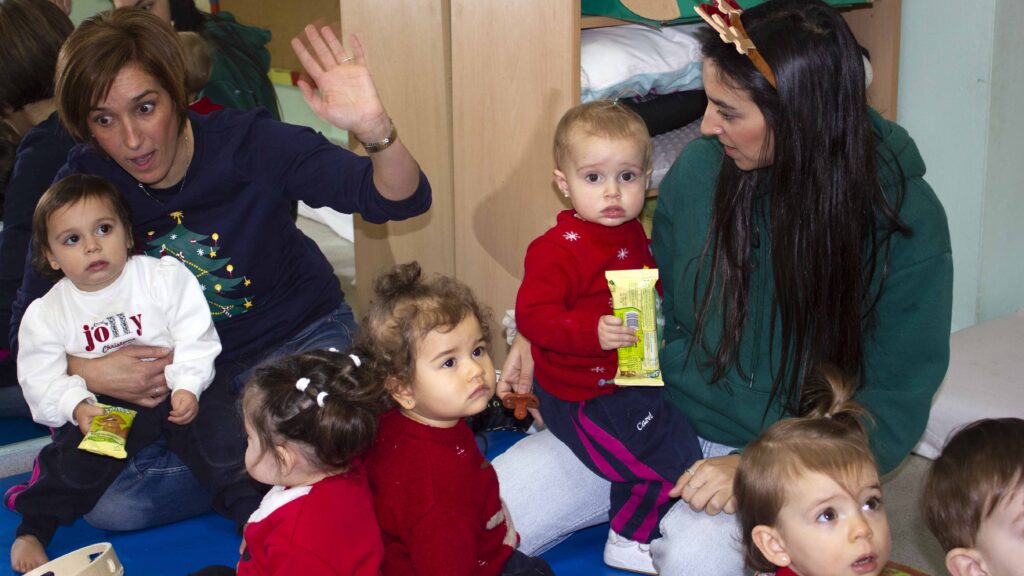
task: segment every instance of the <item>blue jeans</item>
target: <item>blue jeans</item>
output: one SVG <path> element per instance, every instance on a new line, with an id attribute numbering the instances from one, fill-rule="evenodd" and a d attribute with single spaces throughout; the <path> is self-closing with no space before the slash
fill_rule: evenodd
<path id="1" fill-rule="evenodd" d="M 127 467 L 107 490 L 91 512 L 85 516 L 86 521 L 97 528 L 109 530 L 135 530 L 174 522 L 210 511 L 210 494 L 202 487 L 188 468 L 161 441 L 147 446 L 129 461 Z M 356 329 L 356 322 L 351 309 L 344 301 L 337 310 L 309 324 L 291 339 L 281 345 L 261 361 L 266 362 L 278 357 L 309 350 L 333 348 L 344 350 L 350 346 Z M 236 390 L 240 390 L 252 366 L 235 376 Z"/>

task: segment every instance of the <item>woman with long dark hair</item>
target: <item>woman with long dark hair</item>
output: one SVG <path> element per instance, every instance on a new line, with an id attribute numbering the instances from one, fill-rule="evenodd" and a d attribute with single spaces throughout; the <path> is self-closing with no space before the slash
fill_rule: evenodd
<path id="1" fill-rule="evenodd" d="M 661 522 L 662 537 L 650 545 L 655 567 L 663 574 L 743 573 L 732 488 L 741 449 L 777 420 L 795 415 L 802 382 L 814 367 L 827 361 L 861 382 L 855 397 L 875 418 L 869 429 L 872 450 L 883 472 L 894 469 L 917 442 L 927 421 L 931 398 L 947 369 L 952 295 L 952 268 L 948 228 L 943 208 L 923 177 L 925 165 L 907 131 L 873 112 L 866 103 L 864 54 L 839 12 L 817 0 L 772 0 L 742 13 L 742 22 L 752 44 L 745 55 L 711 31 L 703 37 L 704 80 L 709 102 L 702 126 L 704 137 L 686 148 L 661 184 L 652 244 L 664 288 L 665 344 L 661 357 L 667 395 L 689 418 L 701 438 L 705 458 L 685 472 L 670 495 L 682 498 Z M 580 527 L 601 521 L 607 512 L 596 505 L 608 484 L 596 481 L 550 434 L 542 433 L 521 442 L 495 461 L 504 495 L 529 555 Z M 506 389 L 529 388 L 528 352 L 516 344 L 505 367 Z"/>
<path id="2" fill-rule="evenodd" d="M 217 104 L 230 108 L 246 110 L 261 106 L 267 108 L 275 119 L 281 120 L 276 93 L 268 75 L 271 57 L 266 45 L 271 39 L 271 32 L 267 29 L 241 24 L 228 12 L 208 13 L 200 11 L 193 0 L 112 0 L 115 8 L 134 7 L 149 11 L 169 22 L 180 32 L 197 32 L 211 47 L 213 66 L 210 79 L 201 94 Z"/>

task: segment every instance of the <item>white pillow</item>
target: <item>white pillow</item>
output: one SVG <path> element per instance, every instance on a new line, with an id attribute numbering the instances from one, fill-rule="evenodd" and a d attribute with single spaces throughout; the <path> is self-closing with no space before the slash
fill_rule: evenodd
<path id="1" fill-rule="evenodd" d="M 664 94 L 702 88 L 702 58 L 699 43 L 692 35 L 701 24 L 693 25 L 664 27 L 656 29 L 640 25 L 629 25 L 587 29 L 581 31 L 581 100 L 585 102 L 589 100 L 639 96 L 652 92 Z"/>
<path id="2" fill-rule="evenodd" d="M 1024 418 L 1024 313 L 996 318 L 956 332 L 951 336 L 950 363 L 946 376 L 933 401 L 929 419 L 924 435 L 914 452 L 931 460 L 938 456 L 949 436 L 959 428 L 973 421 L 985 418 L 1013 417 Z"/>

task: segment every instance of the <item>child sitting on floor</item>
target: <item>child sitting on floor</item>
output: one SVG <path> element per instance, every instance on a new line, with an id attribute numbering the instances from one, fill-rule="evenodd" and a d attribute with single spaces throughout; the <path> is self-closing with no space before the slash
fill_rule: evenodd
<path id="1" fill-rule="evenodd" d="M 610 512 L 611 527 L 604 550 L 604 562 L 610 566 L 654 575 L 649 543 L 660 535 L 658 524 L 674 503 L 669 493 L 683 473 L 702 456 L 697 435 L 681 412 L 665 397 L 661 388 L 615 386 L 612 381 L 617 370 L 617 350 L 637 343 L 636 331 L 614 315 L 605 271 L 656 267 L 642 225 L 637 219 L 643 207 L 652 164 L 652 148 L 646 126 L 635 112 L 615 102 L 594 101 L 569 109 L 556 127 L 554 182 L 574 208 L 558 213 L 556 225 L 531 243 L 526 253 L 524 278 L 517 295 L 516 326 L 532 344 L 540 412 L 546 426 L 593 472 L 611 481 Z"/>
<path id="2" fill-rule="evenodd" d="M 237 570 L 238 576 L 277 575 L 297 575 L 378 576 L 384 551 L 364 468 L 358 459 L 374 440 L 382 396 L 368 393 L 356 380 L 362 362 L 358 356 L 328 351 L 314 351 L 281 358 L 256 368 L 247 381 L 241 400 L 248 445 L 245 458 L 246 467 L 253 479 L 274 486 L 266 495 L 244 530 L 245 545 Z M 215 566 L 197 574 L 205 576 L 235 573 L 229 569 Z"/>
<path id="3" fill-rule="evenodd" d="M 929 471 L 922 500 L 922 512 L 927 524 L 946 552 L 946 567 L 953 576 L 1011 576 L 1024 574 L 1022 548 L 1024 529 L 1024 420 L 1016 418 L 984 419 L 970 424 L 952 436 Z"/>
<path id="4" fill-rule="evenodd" d="M 224 426 L 216 409 L 206 410 L 211 402 L 221 406 L 231 402 L 227 388 L 212 385 L 215 359 L 222 348 L 198 280 L 174 257 L 129 256 L 133 245 L 131 214 L 126 201 L 105 178 L 74 174 L 55 183 L 41 198 L 33 215 L 33 263 L 40 272 L 60 279 L 46 295 L 29 305 L 19 331 L 18 378 L 35 422 L 55 428 L 52 442 L 40 452 L 29 485 L 15 487 L 5 495 L 5 504 L 23 515 L 11 551 L 12 568 L 25 573 L 48 561 L 45 551 L 59 524 L 67 525 L 89 512 L 129 461 L 78 449 L 93 417 L 105 412 L 96 402 L 137 410 L 124 447 L 129 458 L 162 436 L 212 494 L 216 511 L 243 524 L 259 502 L 259 492 L 249 481 L 239 481 L 241 446 Z M 171 395 L 151 409 L 91 393 L 82 377 L 67 373 L 67 356 L 97 358 L 126 345 L 160 346 L 174 349 L 174 361 L 164 369 L 167 386 L 152 390 L 153 399 Z M 239 468 L 223 466 L 225 462 L 238 462 Z"/>
<path id="5" fill-rule="evenodd" d="M 867 413 L 852 399 L 855 389 L 854 381 L 840 376 L 834 369 L 826 367 L 805 383 L 801 398 L 801 416 L 780 420 L 744 449 L 734 488 L 747 563 L 756 570 L 783 576 L 878 575 L 886 569 L 891 547 L 889 524 L 882 502 L 879 476 L 862 423 Z"/>
<path id="6" fill-rule="evenodd" d="M 377 440 L 367 456 L 367 467 L 385 547 L 383 576 L 553 575 L 546 562 L 517 552 L 518 537 L 499 497 L 497 477 L 489 462 L 481 456 L 472 433 L 463 419 L 484 409 L 496 388 L 496 375 L 488 349 L 488 318 L 469 288 L 447 277 L 423 279 L 418 263 L 403 264 L 375 280 L 375 299 L 357 337 L 357 348 L 366 354 L 358 378 L 391 398 L 398 408 L 381 415 Z"/>

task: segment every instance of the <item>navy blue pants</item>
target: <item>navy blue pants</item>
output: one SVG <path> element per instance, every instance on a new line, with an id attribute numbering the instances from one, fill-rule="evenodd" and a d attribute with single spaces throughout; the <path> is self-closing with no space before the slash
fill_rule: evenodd
<path id="1" fill-rule="evenodd" d="M 232 389 L 231 371 L 218 365 L 217 378 L 201 396 L 198 414 L 192 422 L 183 426 L 169 422 L 170 398 L 154 408 L 149 409 L 101 396 L 100 402 L 138 410 L 125 446 L 129 458 L 119 459 L 95 454 L 78 449 L 83 436 L 78 426 L 70 423 L 55 430 L 52 443 L 44 447 L 38 456 L 39 478 L 15 498 L 15 508 L 23 516 L 16 535 L 33 535 L 46 547 L 59 525 L 68 525 L 89 512 L 122 471 L 134 454 L 162 437 L 171 451 L 178 455 L 211 494 L 213 509 L 242 525 L 259 505 L 264 490 L 245 474 L 244 461 L 245 438 L 236 395 Z"/>
<path id="2" fill-rule="evenodd" d="M 660 536 L 659 522 L 675 502 L 667 496 L 681 474 L 702 456 L 696 432 L 680 411 L 665 397 L 661 388 L 641 387 L 624 387 L 586 401 L 574 402 L 557 399 L 536 382 L 535 391 L 540 400 L 540 411 L 546 425 L 558 439 L 565 443 L 588 468 L 611 482 L 610 499 L 610 526 L 617 534 L 645 544 Z"/>

